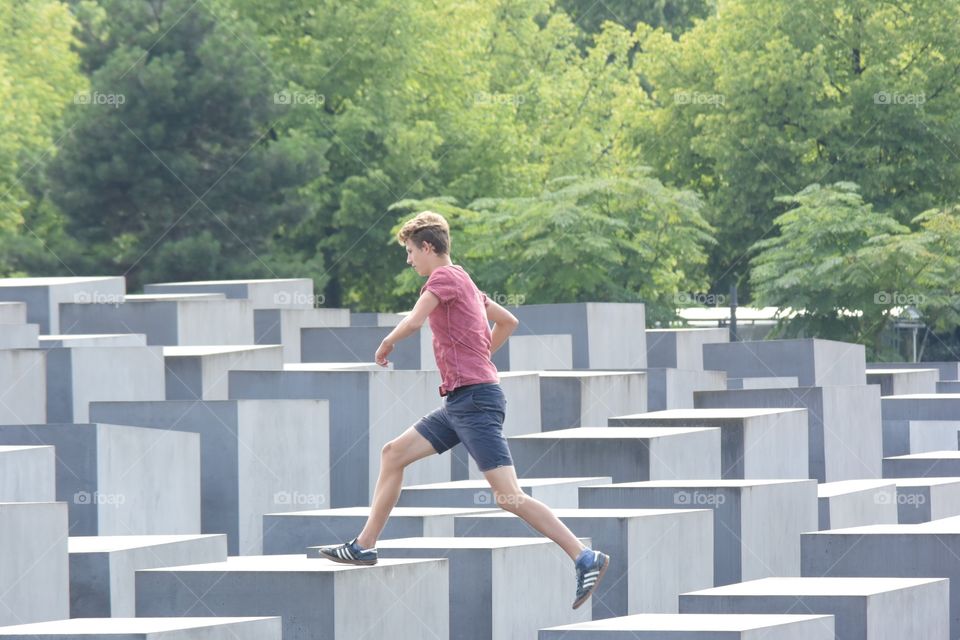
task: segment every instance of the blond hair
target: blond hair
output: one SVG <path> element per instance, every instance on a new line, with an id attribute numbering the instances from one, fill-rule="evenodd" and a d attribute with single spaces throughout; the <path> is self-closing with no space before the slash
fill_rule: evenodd
<path id="1" fill-rule="evenodd" d="M 397 234 L 397 239 L 400 244 L 405 244 L 408 239 L 413 241 L 415 246 L 422 248 L 424 243 L 429 243 L 438 255 L 444 255 L 448 253 L 450 246 L 449 224 L 443 216 L 431 211 L 423 211 L 405 223 Z"/>

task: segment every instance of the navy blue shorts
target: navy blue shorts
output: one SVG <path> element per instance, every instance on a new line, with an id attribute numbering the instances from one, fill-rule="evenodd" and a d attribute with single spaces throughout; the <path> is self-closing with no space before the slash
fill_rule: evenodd
<path id="1" fill-rule="evenodd" d="M 441 407 L 422 418 L 415 425 L 417 432 L 427 439 L 439 454 L 462 442 L 482 473 L 501 466 L 513 466 L 513 460 L 501 429 L 505 415 L 506 401 L 503 391 L 497 382 L 465 386 L 445 396 Z"/>

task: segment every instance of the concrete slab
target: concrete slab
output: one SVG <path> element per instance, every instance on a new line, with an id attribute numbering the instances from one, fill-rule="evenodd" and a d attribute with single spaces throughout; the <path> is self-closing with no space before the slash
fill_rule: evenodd
<path id="1" fill-rule="evenodd" d="M 612 559 L 607 575 L 591 599 L 594 619 L 605 618 L 639 612 L 677 612 L 678 593 L 713 586 L 713 513 L 706 509 L 619 509 L 557 509 L 553 512 L 575 535 L 590 539 L 593 547 L 610 555 Z M 456 516 L 454 526 L 458 537 L 494 536 L 498 537 L 529 536 L 544 539 L 522 519 L 509 513 L 500 511 L 495 513 Z"/>
<path id="2" fill-rule="evenodd" d="M 386 327 L 396 326 L 402 319 L 405 314 L 395 313 L 350 312 L 350 326 L 359 327 L 359 326 Z"/>
<path id="3" fill-rule="evenodd" d="M 680 595 L 681 613 L 714 614 L 787 614 L 802 611 L 813 614 L 834 615 L 836 638 L 846 640 L 875 640 L 901 638 L 921 638 L 933 640 L 949 640 L 949 583 L 942 579 L 811 577 L 778 577 L 751 581 Z"/>
<path id="4" fill-rule="evenodd" d="M 890 368 L 905 369 L 923 369 L 934 368 L 939 371 L 939 380 L 944 381 L 953 381 L 960 380 L 960 362 L 953 361 L 953 362 L 942 361 L 938 362 L 920 362 L 916 363 L 894 362 L 884 363 L 880 362 L 870 363 L 867 364 L 867 369 L 886 369 Z"/>
<path id="5" fill-rule="evenodd" d="M 960 477 L 960 451 L 952 450 L 948 451 L 936 451 L 900 456 L 888 457 L 883 459 L 883 470 L 885 478 L 947 477 Z"/>
<path id="6" fill-rule="evenodd" d="M 283 365 L 283 346 L 240 346 L 221 345 L 217 346 L 172 346 L 162 347 L 166 378 L 166 400 L 228 400 L 228 372 L 232 370 L 280 370 Z"/>
<path id="7" fill-rule="evenodd" d="M 816 616 L 810 615 L 664 614 L 649 613 L 540 629 L 538 640 L 602 640 L 619 638 L 639 640 L 834 640 L 834 616 Z"/>
<path id="8" fill-rule="evenodd" d="M 55 502 L 55 451 L 53 446 L 15 446 L 0 445 L 0 502 Z"/>
<path id="9" fill-rule="evenodd" d="M 794 389 L 765 389 L 698 392 L 694 394 L 696 408 L 803 408 L 807 410 L 810 477 L 825 482 L 853 479 L 879 478 L 881 474 L 882 434 L 879 388 L 875 385 L 831 387 L 801 387 Z"/>
<path id="10" fill-rule="evenodd" d="M 881 369 L 867 369 L 866 374 L 867 384 L 877 384 L 881 386 L 881 396 L 888 396 L 923 393 L 937 393 L 936 384 L 939 378 L 939 372 L 936 368 L 924 369 L 912 369 L 885 368 Z"/>
<path id="11" fill-rule="evenodd" d="M 360 533 L 370 513 L 370 507 L 349 507 L 269 514 L 263 517 L 263 552 L 267 555 L 305 553 L 308 547 L 341 543 L 352 539 Z M 454 535 L 454 516 L 490 512 L 490 508 L 397 507 L 392 511 L 380 539 L 416 537 L 449 537 Z"/>
<path id="12" fill-rule="evenodd" d="M 897 524 L 897 507 L 898 503 L 896 486 L 892 481 L 880 480 L 848 480 L 821 484 L 817 486 L 818 496 L 819 530 L 878 524 Z"/>
<path id="13" fill-rule="evenodd" d="M 254 309 L 255 337 L 255 344 L 278 344 L 283 346 L 283 361 L 289 363 L 299 363 L 301 358 L 301 330 L 305 328 L 336 327 L 350 326 L 350 313 L 348 309 L 325 308 L 307 308 L 303 309 L 282 308 L 278 309 Z"/>
<path id="14" fill-rule="evenodd" d="M 681 328 L 677 329 L 646 329 L 648 367 L 671 368 L 702 371 L 704 367 L 703 360 L 703 345 L 711 343 L 729 343 L 729 330 L 725 328 Z"/>
<path id="15" fill-rule="evenodd" d="M 61 330 L 59 303 L 86 303 L 119 304 L 123 302 L 125 291 L 125 280 L 122 276 L 110 277 L 43 277 L 9 278 L 0 279 L 0 301 L 17 301 L 26 303 L 27 309 L 26 322 L 39 325 L 41 334 L 59 334 Z"/>
<path id="16" fill-rule="evenodd" d="M 936 393 L 951 394 L 956 394 L 960 393 L 960 381 L 938 381 L 936 384 Z"/>
<path id="17" fill-rule="evenodd" d="M 71 335 L 67 334 L 49 335 L 43 335 L 39 337 L 39 348 L 74 347 L 98 346 L 125 347 L 142 347 L 147 345 L 145 334 L 128 333 L 124 334 L 79 334 Z"/>
<path id="18" fill-rule="evenodd" d="M 729 378 L 797 376 L 800 386 L 838 386 L 861 385 L 865 383 L 865 350 L 864 345 L 819 339 L 797 339 L 793 340 L 774 340 L 748 341 L 720 344 L 708 344 L 703 347 L 704 368 L 726 371 Z"/>
<path id="19" fill-rule="evenodd" d="M 144 293 L 150 294 L 219 293 L 230 299 L 249 299 L 255 309 L 298 308 L 311 308 L 315 306 L 314 286 L 311 278 L 289 278 L 281 279 L 219 280 L 207 281 L 153 283 L 144 285 Z"/>
<path id="20" fill-rule="evenodd" d="M 0 349 L 32 349 L 39 347 L 39 325 L 35 324 L 0 324 Z"/>
<path id="21" fill-rule="evenodd" d="M 572 337 L 568 334 L 555 334 L 551 335 L 513 335 L 507 341 L 493 356 L 492 360 L 499 371 L 562 370 L 569 370 L 573 368 L 573 354 Z"/>
<path id="22" fill-rule="evenodd" d="M 47 421 L 46 406 L 47 396 L 46 377 L 47 361 L 45 352 L 32 350 L 0 350 L 0 424 L 23 424 L 42 423 Z"/>
<path id="23" fill-rule="evenodd" d="M 301 362 L 368 362 L 372 359 L 381 342 L 391 331 L 393 327 L 321 327 L 317 328 L 302 328 L 301 333 Z M 432 341 L 432 334 L 427 324 L 424 324 L 420 331 L 397 344 L 389 359 L 393 364 L 395 369 L 412 370 L 436 370 Z"/>
<path id="24" fill-rule="evenodd" d="M 800 537 L 802 533 L 817 530 L 817 510 L 816 483 L 812 480 L 720 480 L 702 481 L 677 481 L 634 482 L 597 487 L 580 488 L 580 501 L 582 508 L 712 509 L 714 513 L 714 581 L 718 585 L 776 575 L 793 576 L 800 574 Z"/>
<path id="25" fill-rule="evenodd" d="M 883 454 L 888 457 L 942 450 L 947 450 L 957 448 L 958 431 L 960 431 L 960 420 L 884 420 L 882 424 L 883 428 Z"/>
<path id="26" fill-rule="evenodd" d="M 608 475 L 616 482 L 686 478 L 720 478 L 720 430 L 715 428 L 632 428 L 581 427 L 520 436 L 509 437 L 508 441 L 518 477 L 551 477 Z"/>
<path id="27" fill-rule="evenodd" d="M 0 425 L 0 445 L 53 445 L 56 449 L 56 498 L 69 504 L 70 533 L 76 535 L 180 534 L 198 533 L 200 525 L 200 441 L 196 435 L 173 430 L 165 431 L 107 424 Z"/>
<path id="28" fill-rule="evenodd" d="M 82 618 L 0 628 L 0 637 L 8 637 L 12 640 L 27 640 L 41 638 L 45 640 L 220 640 L 228 638 L 232 640 L 282 640 L 282 626 L 280 617 L 227 617 L 209 618 Z"/>
<path id="29" fill-rule="evenodd" d="M 444 559 L 405 560 L 393 559 L 381 560 L 376 566 L 356 567 L 297 556 L 252 556 L 228 558 L 226 562 L 137 571 L 136 577 L 137 617 L 209 615 L 215 616 L 264 615 L 283 617 L 283 640 L 313 640 L 317 638 L 448 638 L 449 621 L 448 588 L 448 561 Z M 362 603 L 368 615 L 344 615 L 342 602 Z"/>
<path id="30" fill-rule="evenodd" d="M 27 324 L 27 304 L 24 302 L 12 302 L 4 301 L 0 303 L 0 324 L 22 325 Z"/>
<path id="31" fill-rule="evenodd" d="M 694 408 L 694 391 L 721 390 L 726 388 L 726 373 L 718 371 L 697 371 L 669 368 L 650 368 L 643 370 L 646 374 L 647 394 L 647 411 L 657 411 L 675 409 Z"/>
<path id="32" fill-rule="evenodd" d="M 493 493 L 486 479 L 474 479 L 437 483 L 404 486 L 396 506 L 411 507 L 445 507 L 452 508 L 495 507 Z M 553 508 L 579 508 L 578 490 L 580 486 L 611 484 L 610 476 L 597 476 L 581 478 L 526 478 L 517 480 L 520 488 L 527 494 Z"/>
<path id="33" fill-rule="evenodd" d="M 768 409 L 722 408 L 718 409 L 678 409 L 612 417 L 607 422 L 612 427 L 656 428 L 661 427 L 715 427 L 721 429 L 721 478 L 729 479 L 794 478 L 809 478 L 808 457 L 808 420 L 806 409 Z"/>
<path id="34" fill-rule="evenodd" d="M 782 376 L 780 377 L 757 377 L 735 378 L 727 378 L 727 389 L 731 390 L 742 389 L 792 388 L 800 386 L 797 376 Z"/>
<path id="35" fill-rule="evenodd" d="M 542 431 L 590 426 L 604 426 L 610 417 L 630 413 L 641 413 L 647 411 L 646 399 L 647 395 L 646 374 L 641 372 L 570 371 L 540 371 L 540 407 Z"/>
<path id="36" fill-rule="evenodd" d="M 135 574 L 136 570 L 223 561 L 227 560 L 227 539 L 225 534 L 205 535 L 171 535 L 70 537 L 68 543 L 70 566 L 70 617 L 75 618 L 122 618 L 135 616 Z"/>
<path id="37" fill-rule="evenodd" d="M 261 553 L 262 517 L 266 513 L 324 506 L 329 503 L 330 440 L 327 402 L 314 400 L 226 400 L 222 401 L 180 401 L 91 403 L 91 414 L 104 421 L 148 427 L 157 432 L 199 434 L 199 452 L 202 472 L 201 487 L 202 533 L 227 533 L 231 555 Z"/>
<path id="38" fill-rule="evenodd" d="M 897 495 L 898 523 L 903 524 L 912 524 L 952 517 L 960 515 L 960 478 L 903 478 L 895 480 Z"/>
<path id="39" fill-rule="evenodd" d="M 67 547 L 68 526 L 67 505 L 61 502 L 0 502 L 0 577 L 0 626 L 38 622 L 69 617 L 69 593 Z"/>

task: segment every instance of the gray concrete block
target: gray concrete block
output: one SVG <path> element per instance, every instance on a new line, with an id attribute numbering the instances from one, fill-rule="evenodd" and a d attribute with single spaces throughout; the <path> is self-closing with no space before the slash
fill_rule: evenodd
<path id="1" fill-rule="evenodd" d="M 650 368 L 643 370 L 646 374 L 647 396 L 647 411 L 659 411 L 673 409 L 694 408 L 694 391 L 721 390 L 726 389 L 726 373 L 718 371 L 697 371 L 669 368 Z"/>
<path id="2" fill-rule="evenodd" d="M 571 336 L 567 334 L 539 335 L 514 335 L 493 355 L 492 360 L 499 371 L 562 370 L 569 370 L 573 368 L 573 349 Z"/>
<path id="3" fill-rule="evenodd" d="M 791 388 L 800 386 L 796 376 L 783 376 L 779 377 L 758 377 L 736 378 L 728 378 L 726 388 L 730 390 L 745 389 Z"/>
<path id="4" fill-rule="evenodd" d="M 0 628 L 0 637 L 8 637 L 12 640 L 29 640 L 33 639 L 52 640 L 282 640 L 282 626 L 280 617 L 220 617 L 209 618 L 82 618 Z"/>
<path id="5" fill-rule="evenodd" d="M 144 285 L 144 293 L 149 294 L 220 293 L 229 299 L 248 299 L 252 304 L 254 309 L 298 308 L 312 308 L 317 298 L 314 294 L 313 280 L 309 278 L 291 278 L 289 279 L 262 279 L 153 283 Z"/>
<path id="6" fill-rule="evenodd" d="M 173 346 L 161 347 L 165 368 L 166 400 L 228 400 L 228 372 L 232 370 L 280 370 L 283 366 L 283 347 L 279 346 Z M 131 399 L 165 399 L 161 398 L 126 398 Z"/>
<path id="7" fill-rule="evenodd" d="M 883 454 L 887 457 L 953 449 L 957 447 L 958 435 L 960 428 L 960 420 L 883 420 Z"/>
<path id="8" fill-rule="evenodd" d="M 909 395 L 883 397 L 881 402 L 882 416 L 883 421 L 956 421 L 960 415 L 960 394 L 913 394 Z"/>
<path id="9" fill-rule="evenodd" d="M 631 413 L 641 413 L 647 411 L 646 399 L 647 395 L 646 374 L 642 372 L 590 371 L 544 371 L 540 374 L 540 406 L 542 431 L 580 427 L 594 427 L 605 426 L 609 417 Z"/>
<path id="10" fill-rule="evenodd" d="M 867 369 L 887 369 L 891 368 L 904 369 L 923 369 L 934 368 L 939 371 L 939 381 L 953 381 L 960 380 L 960 362 L 943 362 L 920 362 L 916 363 L 896 362 L 887 362 L 889 363 L 876 362 L 867 364 Z"/>
<path id="11" fill-rule="evenodd" d="M 156 432 L 199 434 L 199 454 L 202 468 L 201 493 L 202 533 L 227 533 L 231 555 L 261 553 L 262 514 L 329 505 L 330 438 L 327 402 L 312 400 L 227 400 L 223 401 L 180 401 L 91 403 L 91 414 L 100 420 L 151 428 Z"/>
<path id="12" fill-rule="evenodd" d="M 606 618 L 640 612 L 677 612 L 678 593 L 713 586 L 713 513 L 706 509 L 618 509 L 557 509 L 553 512 L 575 535 L 590 539 L 593 548 L 607 553 L 613 559 L 604 580 L 591 598 L 594 619 Z M 495 512 L 490 514 L 464 515 L 455 517 L 455 532 L 458 537 L 491 536 L 541 536 L 532 527 L 518 517 L 506 512 Z"/>
<path id="13" fill-rule="evenodd" d="M 599 475 L 608 475 L 616 482 L 689 478 L 720 478 L 720 430 L 715 428 L 630 428 L 585 427 L 577 429 L 567 429 L 507 438 L 518 476 L 523 477 L 577 477 Z"/>
<path id="14" fill-rule="evenodd" d="M 902 478 L 896 480 L 898 523 L 903 524 L 921 523 L 960 515 L 960 478 Z"/>
<path id="15" fill-rule="evenodd" d="M 444 559 L 405 560 L 381 560 L 376 566 L 358 567 L 298 556 L 233 556 L 225 562 L 138 571 L 136 575 L 136 616 L 282 616 L 284 640 L 313 640 L 317 638 L 348 640 L 363 638 L 448 638 L 449 621 L 448 588 L 448 561 Z M 352 615 L 343 615 L 344 602 L 355 606 Z"/>
<path id="16" fill-rule="evenodd" d="M 943 579 L 812 577 L 775 577 L 736 584 L 680 595 L 680 609 L 682 613 L 714 614 L 787 614 L 802 611 L 807 613 L 834 615 L 836 640 L 890 640 L 912 638 L 935 640 L 949 640 L 949 582 Z"/>
<path id="17" fill-rule="evenodd" d="M 883 470 L 884 478 L 950 477 L 960 477 L 960 451 L 953 450 L 949 451 L 937 451 L 899 456 L 883 458 Z"/>
<path id="18" fill-rule="evenodd" d="M 69 596 L 67 547 L 68 527 L 67 505 L 61 502 L 0 502 L 0 606 L 0 626 L 38 622 L 69 617 Z"/>
<path id="19" fill-rule="evenodd" d="M 0 324 L 22 325 L 27 324 L 27 304 L 24 302 L 14 302 L 4 301 L 0 303 Z"/>
<path id="20" fill-rule="evenodd" d="M 678 329 L 646 329 L 648 367 L 673 368 L 700 371 L 704 370 L 703 359 L 703 344 L 729 342 L 729 331 L 725 328 L 682 328 Z"/>
<path id="21" fill-rule="evenodd" d="M 67 423 L 72 422 L 81 423 L 89 421 L 89 404 L 93 401 L 137 401 L 164 400 L 165 378 L 163 357 L 160 347 L 150 346 L 120 347 L 106 346 L 52 347 L 47 350 L 46 385 L 47 392 L 46 405 L 47 422 Z"/>
<path id="22" fill-rule="evenodd" d="M 541 538 L 476 538 L 427 537 L 380 540 L 377 547 L 380 559 L 446 558 L 449 566 L 449 638 L 461 640 L 496 638 L 531 638 L 541 626 L 587 621 L 591 619 L 590 608 L 585 606 L 572 610 L 571 581 L 576 572 L 570 558 L 552 541 Z M 320 557 L 316 548 L 310 550 L 311 557 Z"/>
<path id="23" fill-rule="evenodd" d="M 544 304 L 513 306 L 507 308 L 521 321 L 513 335 L 566 334 L 571 335 L 573 354 L 573 367 L 577 369 L 641 369 L 647 367 L 647 356 L 645 330 L 645 306 L 639 303 L 607 303 L 588 302 L 582 303 Z"/>
<path id="24" fill-rule="evenodd" d="M 68 543 L 70 567 L 70 617 L 75 618 L 122 618 L 135 616 L 135 574 L 136 570 L 223 561 L 227 560 L 227 540 L 224 534 L 205 535 L 94 536 L 70 537 Z"/>
<path id="25" fill-rule="evenodd" d="M 897 524 L 897 493 L 896 486 L 892 481 L 878 480 L 849 480 L 818 484 L 818 497 L 819 529 L 824 530 L 876 524 Z"/>
<path id="26" fill-rule="evenodd" d="M 198 534 L 200 526 L 200 441 L 196 435 L 173 430 L 165 431 L 107 424 L 0 425 L 0 445 L 53 445 L 56 449 L 56 498 L 69 504 L 70 532 L 75 535 Z"/>
<path id="27" fill-rule="evenodd" d="M 58 305 L 62 303 L 89 303 L 118 304 L 123 302 L 125 291 L 125 280 L 121 275 L 108 277 L 50 277 L 10 278 L 0 279 L 0 300 L 25 302 L 27 307 L 26 322 L 39 325 L 41 334 L 56 334 L 61 332 L 60 312 Z"/>
<path id="28" fill-rule="evenodd" d="M 835 640 L 833 616 L 794 615 L 680 614 L 665 614 L 647 613 L 571 625 L 566 625 L 541 629 L 537 640 L 605 640 L 609 639 L 660 640 Z"/>
<path id="29" fill-rule="evenodd" d="M 323 308 L 313 308 L 299 309 L 284 308 L 280 309 L 254 309 L 255 344 L 278 344 L 283 346 L 283 362 L 299 363 L 301 358 L 301 330 L 305 328 L 334 327 L 350 326 L 350 313 L 348 309 Z"/>
<path id="30" fill-rule="evenodd" d="M 454 508 L 495 507 L 493 492 L 485 478 L 449 482 L 404 486 L 396 506 L 411 507 L 447 507 Z M 526 478 L 517 480 L 520 488 L 528 495 L 553 508 L 579 508 L 578 490 L 580 486 L 610 484 L 611 480 L 609 476 L 579 478 Z"/>
<path id="31" fill-rule="evenodd" d="M 39 337 L 39 348 L 46 349 L 62 347 L 86 347 L 91 346 L 108 347 L 145 347 L 147 343 L 145 334 L 129 333 L 121 334 L 72 334 L 44 335 Z"/>
<path id="32" fill-rule="evenodd" d="M 350 322 L 349 326 L 360 327 L 392 327 L 397 325 L 403 318 L 402 314 L 396 313 L 350 312 Z"/>
<path id="33" fill-rule="evenodd" d="M 0 502 L 55 502 L 55 451 L 53 446 L 15 446 L 0 445 Z"/>
<path id="34" fill-rule="evenodd" d="M 866 374 L 867 384 L 877 384 L 881 386 L 881 396 L 935 393 L 937 392 L 936 386 L 939 376 L 939 371 L 933 368 L 929 369 L 909 369 L 890 368 L 886 369 L 867 369 Z"/>
<path id="35" fill-rule="evenodd" d="M 0 324 L 0 349 L 30 349 L 39 347 L 39 325 L 35 324 Z"/>
<path id="36" fill-rule="evenodd" d="M 392 327 L 321 327 L 301 329 L 301 362 L 371 362 L 377 349 L 384 338 L 392 331 Z M 432 335 L 426 323 L 419 332 L 398 343 L 388 358 L 395 369 L 414 370 L 432 370 L 436 368 L 432 344 Z"/>
<path id="37" fill-rule="evenodd" d="M 810 477 L 825 482 L 852 479 L 877 478 L 881 477 L 882 439 L 882 427 L 879 388 L 875 385 L 835 387 L 801 387 L 793 389 L 763 389 L 696 392 L 694 396 L 696 408 L 803 408 L 807 410 L 808 424 L 809 467 Z"/>
<path id="38" fill-rule="evenodd" d="M 798 339 L 794 340 L 772 340 L 706 344 L 703 348 L 704 368 L 726 371 L 730 378 L 797 376 L 800 386 L 840 386 L 861 385 L 865 383 L 865 350 L 864 345 L 819 339 Z"/>
<path id="39" fill-rule="evenodd" d="M 0 350 L 0 424 L 22 424 L 43 423 L 47 421 L 46 403 L 47 397 L 46 371 L 47 367 L 46 353 L 38 350 Z"/>
<path id="40" fill-rule="evenodd" d="M 936 384 L 936 393 L 945 394 L 960 394 L 960 381 L 938 381 Z"/>
<path id="41" fill-rule="evenodd" d="M 818 521 L 816 483 L 812 480 L 714 480 L 710 481 L 667 481 L 627 483 L 602 487 L 584 487 L 580 489 L 581 508 L 597 508 L 712 509 L 714 513 L 714 581 L 719 585 L 776 575 L 793 576 L 800 574 L 800 537 L 802 533 L 817 530 Z"/>
<path id="42" fill-rule="evenodd" d="M 611 427 L 657 428 L 662 427 L 715 427 L 721 429 L 721 479 L 808 478 L 808 422 L 806 409 L 734 409 L 680 409 L 611 417 L 608 422 Z"/>
<path id="43" fill-rule="evenodd" d="M 247 345 L 254 344 L 253 306 L 249 300 L 227 299 L 201 295 L 165 296 L 159 294 L 154 296 L 130 296 L 121 304 L 61 304 L 60 310 L 63 332 L 69 334 L 110 333 L 144 333 L 150 345 L 202 346 L 236 344 Z"/>
<path id="44" fill-rule="evenodd" d="M 263 517 L 263 552 L 267 555 L 305 553 L 308 547 L 342 543 L 351 540 L 360 533 L 370 513 L 370 507 L 339 508 L 268 514 Z M 472 508 L 395 507 L 391 514 L 381 535 L 381 539 L 429 536 L 449 537 L 454 535 L 454 516 L 489 512 L 493 509 L 480 507 Z"/>

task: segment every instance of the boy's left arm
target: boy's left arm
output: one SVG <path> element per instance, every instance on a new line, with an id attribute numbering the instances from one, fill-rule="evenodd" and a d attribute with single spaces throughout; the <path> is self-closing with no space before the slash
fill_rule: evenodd
<path id="1" fill-rule="evenodd" d="M 413 308 L 389 334 L 384 338 L 375 354 L 375 360 L 378 365 L 386 367 L 389 362 L 386 358 L 392 351 L 396 343 L 412 335 L 420 329 L 432 311 L 438 306 L 440 302 L 436 295 L 429 291 L 424 291 Z"/>

